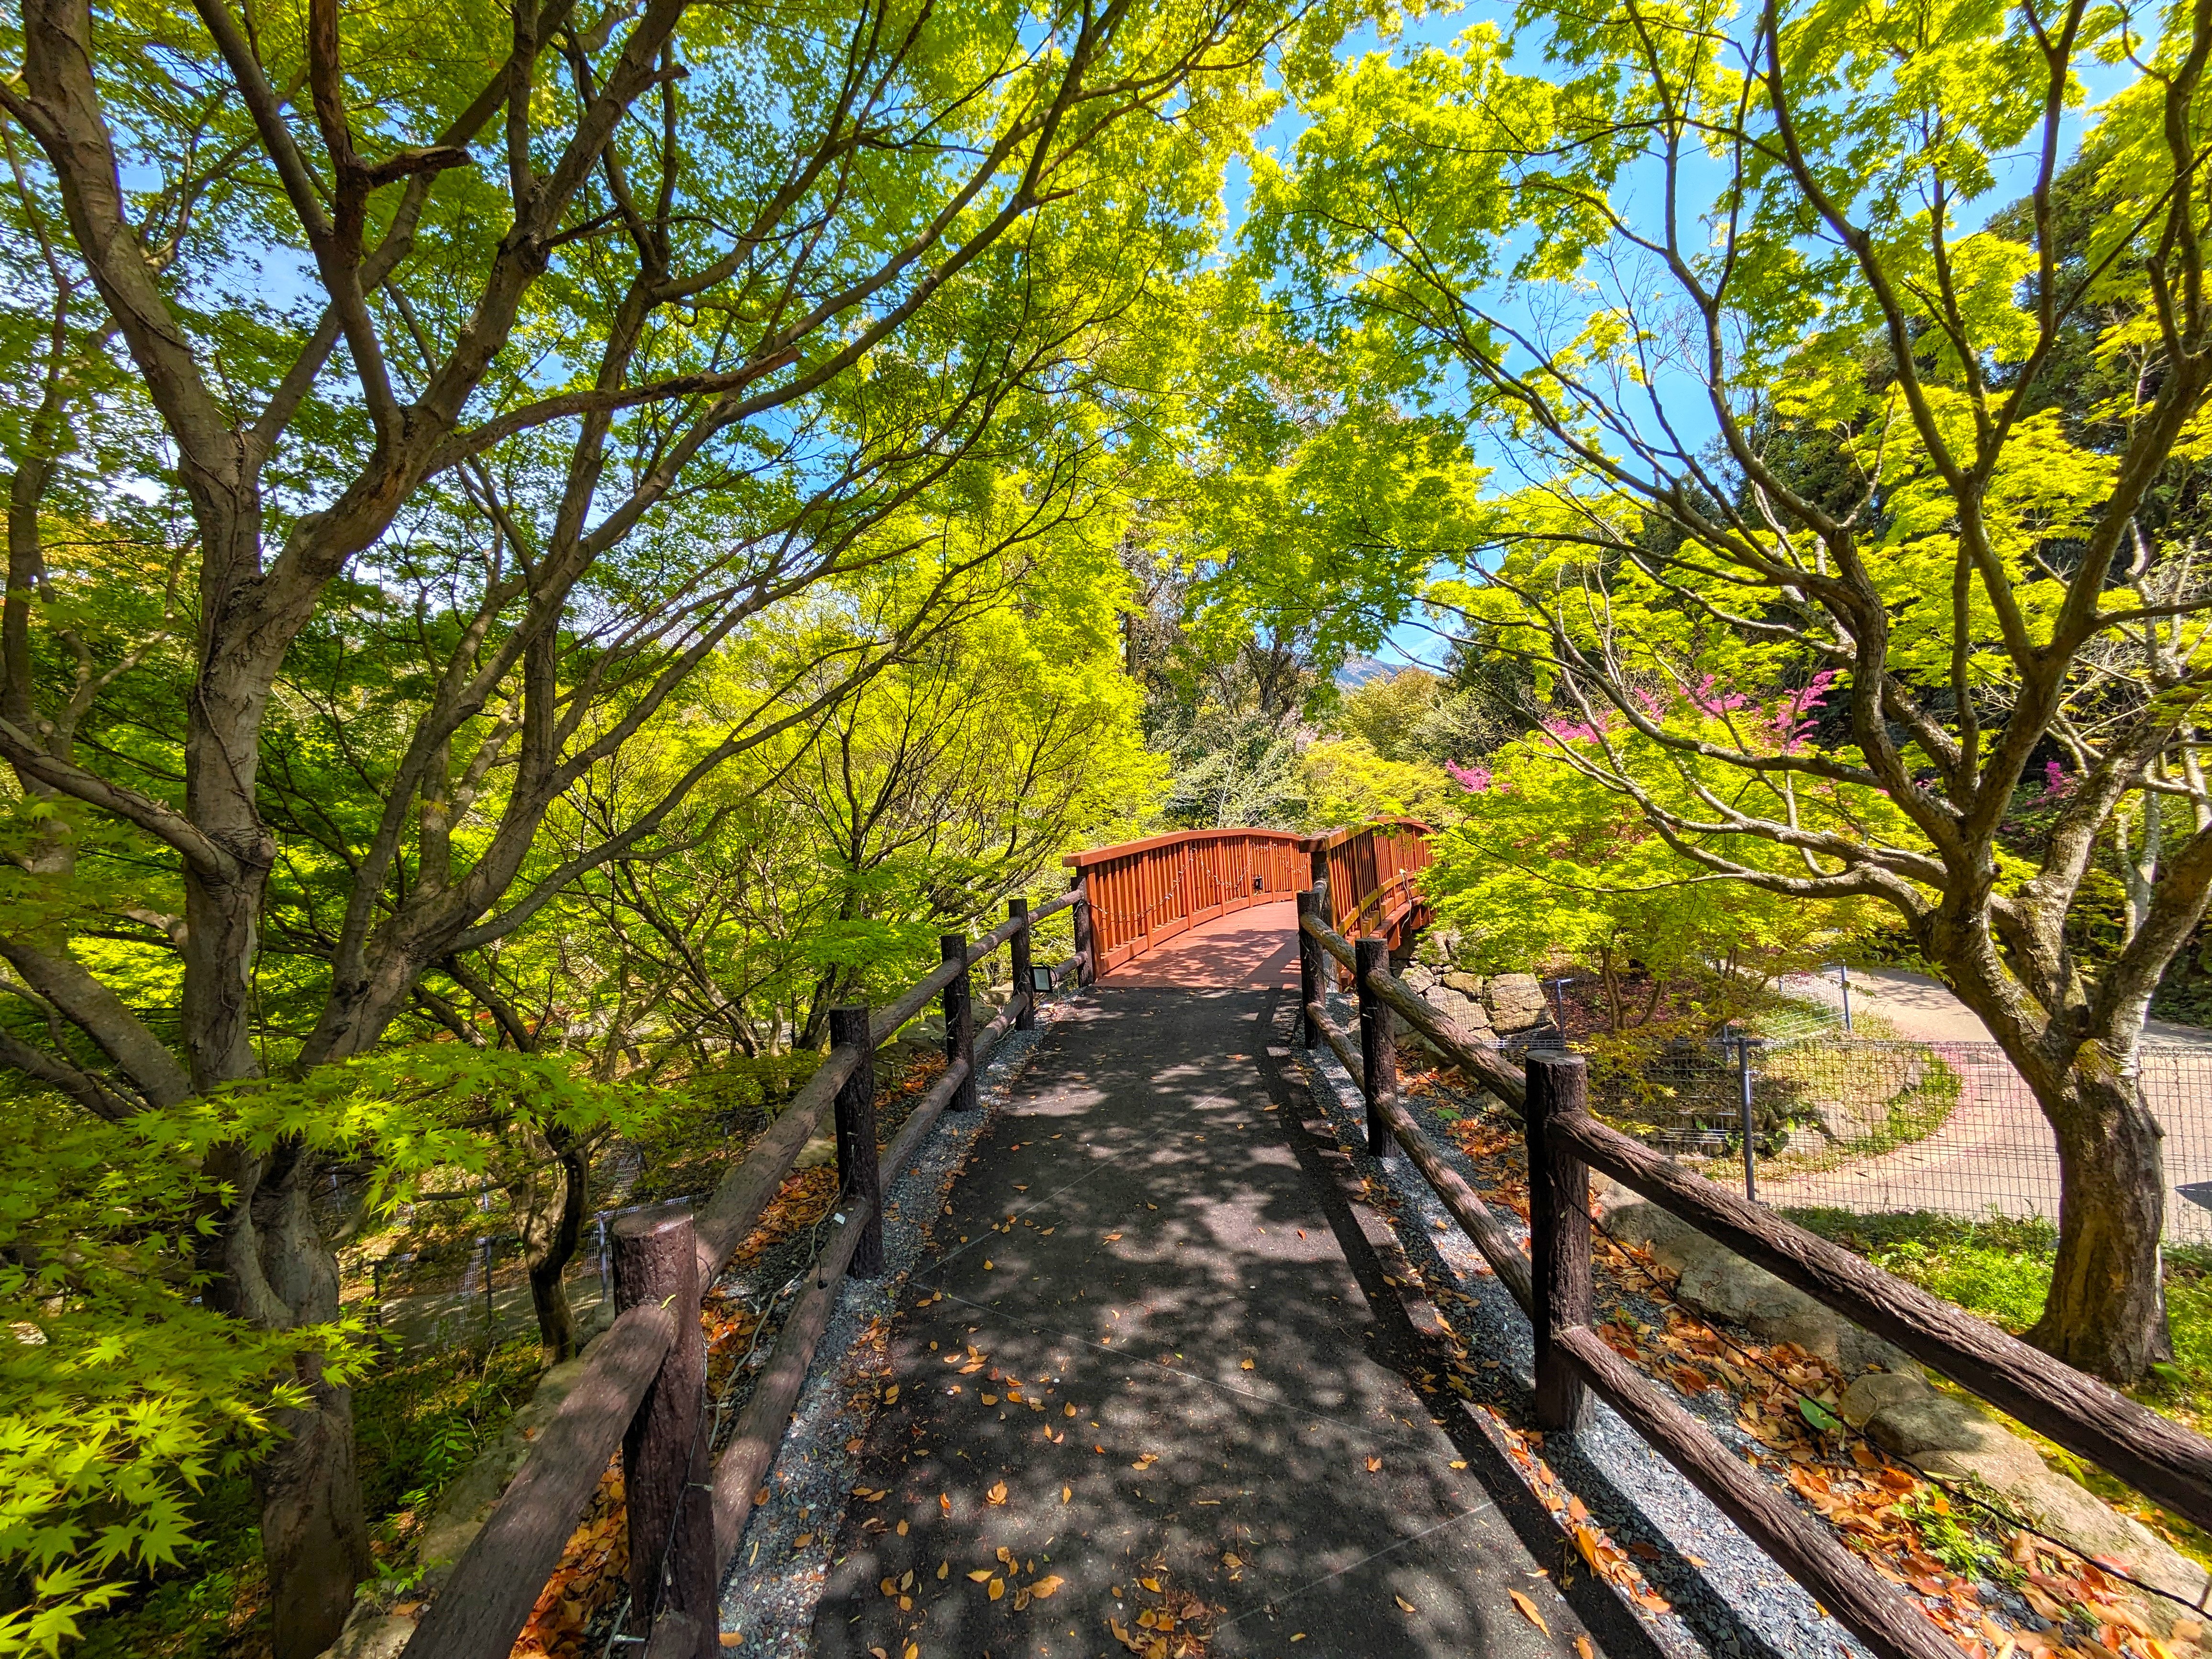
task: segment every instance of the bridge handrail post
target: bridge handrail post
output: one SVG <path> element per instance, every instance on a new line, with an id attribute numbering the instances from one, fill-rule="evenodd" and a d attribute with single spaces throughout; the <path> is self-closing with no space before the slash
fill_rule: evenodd
<path id="1" fill-rule="evenodd" d="M 1355 940 L 1356 979 L 1361 1054 L 1367 1101 L 1367 1146 L 1370 1154 L 1380 1158 L 1390 1143 L 1390 1133 L 1380 1102 L 1396 1098 L 1396 1054 L 1391 1013 L 1370 983 L 1370 976 L 1389 973 L 1389 942 L 1383 936 L 1366 936 Z"/>
<path id="2" fill-rule="evenodd" d="M 866 1206 L 866 1218 L 849 1270 L 860 1278 L 877 1278 L 884 1272 L 873 1046 L 871 1036 L 871 1010 L 866 1004 L 833 1008 L 829 1018 L 832 1047 L 855 1046 L 860 1059 L 835 1097 L 834 1112 L 841 1189 L 846 1199 Z"/>
<path id="3" fill-rule="evenodd" d="M 1033 1030 L 1036 1002 L 1031 965 L 1032 929 L 1028 919 L 1029 903 L 1025 897 L 1008 899 L 1008 917 L 1021 923 L 1010 939 L 1010 971 L 1012 995 L 1017 1000 L 1013 1030 Z"/>
<path id="4" fill-rule="evenodd" d="M 665 1205 L 618 1218 L 612 1231 L 615 1295 L 618 1311 L 648 1304 L 667 1306 L 677 1316 L 678 1331 L 623 1438 L 623 1461 L 629 1553 L 631 1605 L 649 1623 L 664 1613 L 684 1615 L 696 1622 L 696 1659 L 718 1652 L 719 1619 L 710 1488 L 710 1450 L 704 1431 L 706 1349 L 698 1315 L 701 1291 L 694 1220 L 688 1205 Z"/>
<path id="5" fill-rule="evenodd" d="M 974 1066 L 974 1016 L 969 976 L 964 966 L 947 982 L 943 995 L 945 1049 L 948 1066 L 964 1065 L 968 1070 L 948 1103 L 948 1110 L 968 1110 L 975 1108 L 977 1098 Z M 957 933 L 940 936 L 940 955 L 945 962 L 965 963 L 967 939 Z"/>
<path id="6" fill-rule="evenodd" d="M 1309 890 L 1296 893 L 1297 940 L 1300 981 L 1300 1016 L 1303 1047 L 1311 1050 L 1320 1046 L 1323 1036 L 1310 1010 L 1322 999 L 1323 991 L 1322 946 L 1306 929 L 1305 922 L 1317 913 L 1316 895 Z"/>
<path id="7" fill-rule="evenodd" d="M 1079 871 L 1073 882 L 1081 895 L 1072 908 L 1076 958 L 1075 979 L 1079 988 L 1095 982 L 1097 973 L 1094 921 L 1092 915 L 1087 873 Z"/>
<path id="8" fill-rule="evenodd" d="M 1584 1378 L 1566 1359 L 1557 1340 L 1563 1331 L 1589 1324 L 1593 1297 L 1589 1171 L 1571 1141 L 1553 1127 L 1560 1115 L 1583 1113 L 1587 1104 L 1587 1071 L 1581 1055 L 1530 1052 L 1526 1058 L 1527 1090 L 1524 1118 L 1530 1198 L 1529 1219 L 1534 1272 L 1531 1320 L 1535 1359 L 1534 1417 L 1545 1431 L 1577 1431 L 1586 1425 L 1589 1410 Z"/>

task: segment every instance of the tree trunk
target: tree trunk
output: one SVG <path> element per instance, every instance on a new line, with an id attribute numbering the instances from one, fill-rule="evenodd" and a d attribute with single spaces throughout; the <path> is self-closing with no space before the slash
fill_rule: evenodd
<path id="1" fill-rule="evenodd" d="M 320 1359 L 303 1354 L 296 1363 L 297 1377 L 314 1395 L 312 1407 L 276 1413 L 277 1427 L 286 1437 L 255 1469 L 255 1486 L 260 1501 L 264 1553 L 270 1577 L 275 1659 L 313 1659 L 333 1644 L 352 1606 L 355 1585 L 368 1572 L 370 1562 L 356 1458 L 350 1390 L 324 1380 Z"/>
<path id="2" fill-rule="evenodd" d="M 295 1361 L 295 1376 L 312 1395 L 310 1405 L 273 1414 L 280 1438 L 254 1471 L 272 1609 L 274 1659 L 313 1659 L 334 1642 L 351 1606 L 354 1587 L 370 1570 L 370 1555 L 356 1460 L 350 1390 L 326 1380 L 319 1357 L 303 1352 Z M 210 1302 L 265 1329 L 282 1329 L 332 1322 L 339 1312 L 339 1280 L 335 1256 L 315 1225 L 308 1200 L 313 1167 L 291 1147 L 268 1161 L 251 1158 L 234 1146 L 211 1153 L 208 1171 L 236 1194 L 234 1206 L 207 1246 L 218 1271 L 210 1287 Z"/>
<path id="3" fill-rule="evenodd" d="M 563 1284 L 563 1276 L 579 1246 L 588 1201 L 589 1174 L 586 1147 L 557 1124 L 547 1126 L 544 1135 L 558 1162 L 560 1191 L 546 1203 L 526 1212 L 524 1230 L 530 1286 L 546 1364 L 557 1364 L 575 1357 L 579 1346 L 575 1318 Z"/>
<path id="4" fill-rule="evenodd" d="M 2043 1109 L 2057 1131 L 2061 1170 L 2061 1213 L 2058 1252 L 2045 1310 L 2027 1339 L 2069 1364 L 2118 1383 L 2133 1382 L 2173 1353 L 2163 1298 L 2160 1249 L 2165 1189 L 2160 1130 L 2142 1102 L 2139 1079 L 2122 1073 L 2100 1045 L 2086 1043 Z"/>

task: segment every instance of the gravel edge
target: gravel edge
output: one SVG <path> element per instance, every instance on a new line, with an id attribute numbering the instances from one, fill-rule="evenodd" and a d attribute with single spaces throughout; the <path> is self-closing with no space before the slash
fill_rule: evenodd
<path id="1" fill-rule="evenodd" d="M 1073 998 L 1041 1003 L 1032 1030 L 1007 1032 L 978 1079 L 978 1110 L 942 1114 L 909 1167 L 885 1195 L 885 1274 L 873 1280 L 846 1279 L 766 1483 L 769 1498 L 755 1506 L 720 1592 L 724 1643 L 745 1654 L 800 1659 L 811 1651 L 812 1625 L 860 1459 L 844 1449 L 847 1440 L 866 1436 L 876 1407 L 874 1391 L 855 1387 L 874 1358 L 870 1327 L 893 1312 L 898 1295 L 930 1246 L 929 1232 L 946 1192 L 977 1140 L 994 1121 L 1051 1028 L 1073 1006 Z"/>
<path id="2" fill-rule="evenodd" d="M 1545 1446 L 1546 1462 L 1622 1547 L 1644 1542 L 1659 1554 L 1637 1565 L 1699 1644 L 1728 1659 L 1871 1659 L 1866 1649 L 1602 1401 L 1593 1400 L 1595 1421 L 1586 1437 Z M 1456 1288 L 1461 1295 L 1438 1309 L 1477 1356 L 1498 1362 L 1497 1404 L 1521 1425 L 1528 1424 L 1533 1389 L 1533 1340 L 1527 1318 L 1408 1158 L 1395 1147 L 1380 1161 L 1364 1152 L 1364 1100 L 1331 1050 L 1291 1050 L 1305 1068 L 1313 1102 L 1333 1123 L 1358 1172 L 1385 1181 L 1401 1201 L 1393 1224 L 1406 1254 L 1432 1283 Z M 1425 1102 L 1403 1094 L 1401 1102 L 1453 1166 L 1480 1187 L 1477 1173 Z M 1347 1027 L 1357 1024 L 1352 999 L 1330 990 L 1330 1012 Z M 1732 1445 L 1734 1424 L 1708 1423 Z M 1498 1212 L 1507 1227 L 1525 1232 L 1510 1211 Z"/>

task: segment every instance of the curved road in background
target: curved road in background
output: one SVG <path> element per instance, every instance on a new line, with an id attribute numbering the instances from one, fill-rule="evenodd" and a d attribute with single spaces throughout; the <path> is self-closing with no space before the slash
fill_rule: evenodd
<path id="1" fill-rule="evenodd" d="M 1762 1196 L 1779 1207 L 1834 1206 L 1863 1212 L 1921 1210 L 1954 1214 L 2057 1215 L 2058 1170 L 2051 1133 L 2022 1080 L 1996 1048 L 1981 1021 L 1943 986 L 1925 975 L 1887 969 L 1852 971 L 1852 1013 L 1879 1017 L 1900 1039 L 1929 1043 L 1961 1077 L 1962 1101 L 1942 1129 L 1923 1141 L 1847 1167 L 1762 1185 Z M 2212 1031 L 2153 1020 L 2147 1023 L 2142 1068 L 2147 1097 L 2166 1133 L 2167 1234 L 2170 1240 L 2212 1246 Z M 1841 994 L 1832 976 L 1791 976 L 1781 988 L 1790 995 L 1837 1008 Z"/>

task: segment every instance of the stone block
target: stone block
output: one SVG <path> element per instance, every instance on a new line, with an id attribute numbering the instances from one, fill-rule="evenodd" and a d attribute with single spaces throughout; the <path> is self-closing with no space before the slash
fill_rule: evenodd
<path id="1" fill-rule="evenodd" d="M 1488 1030 L 1488 1016 L 1480 1005 L 1462 993 L 1446 985 L 1437 984 L 1422 993 L 1425 1001 L 1444 1018 L 1471 1036 Z"/>
<path id="2" fill-rule="evenodd" d="M 1486 999 L 1496 1030 L 1510 1034 L 1525 1031 L 1543 1023 L 1548 1018 L 1548 1008 L 1539 981 L 1528 973 L 1495 975 L 1489 982 Z"/>

